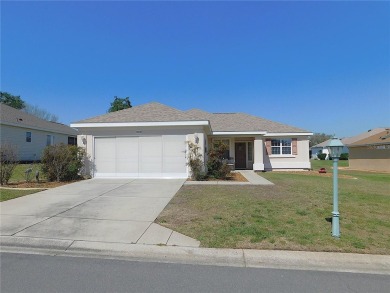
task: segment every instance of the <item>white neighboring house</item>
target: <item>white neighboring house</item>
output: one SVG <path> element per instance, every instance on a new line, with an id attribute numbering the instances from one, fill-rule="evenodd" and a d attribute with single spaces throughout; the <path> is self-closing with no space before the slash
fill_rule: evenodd
<path id="1" fill-rule="evenodd" d="M 326 156 L 325 160 L 329 160 L 329 152 L 326 146 L 327 146 L 330 141 L 330 139 L 311 147 L 312 154 L 311 155 L 312 160 L 313 159 L 318 159 L 318 155 L 321 154 L 326 154 Z M 341 139 L 341 141 L 344 145 L 342 152 L 343 153 L 349 153 L 349 150 L 346 144 L 350 138 L 345 138 Z"/>
<path id="2" fill-rule="evenodd" d="M 78 131 L 66 125 L 41 119 L 17 109 L 8 106 L 0 103 L 0 130 L 1 144 L 9 143 L 17 148 L 18 158 L 21 161 L 33 161 L 40 160 L 43 151 L 46 146 L 62 143 L 73 145 L 77 145 L 77 137 Z"/>
<path id="3" fill-rule="evenodd" d="M 233 162 L 235 169 L 246 169 L 260 171 L 266 170 L 307 169 L 311 168 L 309 156 L 309 136 L 313 134 L 308 131 L 243 113 L 211 113 L 196 109 L 183 111 L 158 103 L 150 103 L 76 122 L 70 125 L 79 130 L 78 144 L 85 148 L 91 159 L 90 172 L 95 177 L 119 177 L 158 178 L 189 178 L 190 171 L 187 165 L 188 155 L 188 141 L 192 141 L 198 145 L 204 161 L 207 162 L 207 150 L 220 140 L 230 146 L 226 156 Z"/>

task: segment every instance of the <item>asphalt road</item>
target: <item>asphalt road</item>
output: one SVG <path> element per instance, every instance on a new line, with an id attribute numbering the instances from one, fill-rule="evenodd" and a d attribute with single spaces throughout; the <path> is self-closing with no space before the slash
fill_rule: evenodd
<path id="1" fill-rule="evenodd" d="M 98 292 L 225 292 L 311 292 L 389 292 L 390 276 L 386 275 L 360 274 L 311 271 L 243 268 L 212 266 L 190 265 L 140 262 L 74 257 L 2 253 L 0 257 L 1 265 L 1 292 Z"/>

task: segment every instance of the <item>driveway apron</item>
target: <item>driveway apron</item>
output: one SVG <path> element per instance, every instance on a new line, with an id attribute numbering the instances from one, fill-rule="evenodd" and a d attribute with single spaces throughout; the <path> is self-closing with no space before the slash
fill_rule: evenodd
<path id="1" fill-rule="evenodd" d="M 1 236 L 59 239 L 82 241 L 125 243 L 162 244 L 170 245 L 178 233 L 152 223 L 184 183 L 184 179 L 92 179 L 63 186 L 1 203 Z M 198 242 L 183 235 L 181 240 L 184 246 L 199 246 Z"/>

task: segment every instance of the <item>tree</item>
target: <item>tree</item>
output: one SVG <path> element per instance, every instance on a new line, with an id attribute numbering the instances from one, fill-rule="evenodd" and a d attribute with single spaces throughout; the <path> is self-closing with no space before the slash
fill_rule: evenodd
<path id="1" fill-rule="evenodd" d="M 0 185 L 7 184 L 12 175 L 15 168 L 18 162 L 17 161 L 17 147 L 8 143 L 5 143 L 1 145 L 0 150 L 0 159 L 1 157 L 0 166 Z"/>
<path id="2" fill-rule="evenodd" d="M 132 107 L 131 103 L 129 99 L 129 97 L 123 98 L 119 98 L 116 96 L 114 96 L 114 100 L 111 104 L 110 109 L 109 107 L 108 112 L 113 112 L 125 109 L 130 108 Z"/>
<path id="3" fill-rule="evenodd" d="M 25 108 L 26 105 L 24 101 L 18 96 L 13 95 L 7 92 L 0 92 L 0 103 L 4 104 L 17 109 L 21 109 Z"/>
<path id="4" fill-rule="evenodd" d="M 42 119 L 53 122 L 58 122 L 59 120 L 58 116 L 49 112 L 46 110 L 36 105 L 34 106 L 30 104 L 26 103 L 26 107 L 22 110 L 27 113 L 35 116 Z"/>
<path id="5" fill-rule="evenodd" d="M 310 138 L 310 147 L 314 146 L 327 140 L 333 137 L 333 135 L 329 135 L 324 133 L 314 133 Z"/>

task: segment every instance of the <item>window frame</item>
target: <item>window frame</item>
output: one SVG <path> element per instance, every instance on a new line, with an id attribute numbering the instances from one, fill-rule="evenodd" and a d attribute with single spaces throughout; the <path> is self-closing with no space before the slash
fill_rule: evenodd
<path id="1" fill-rule="evenodd" d="M 72 136 L 68 136 L 68 145 L 77 145 L 77 137 Z M 72 142 L 69 141 L 72 140 Z"/>
<path id="2" fill-rule="evenodd" d="M 31 131 L 27 131 L 25 134 L 25 142 L 31 143 L 32 141 L 32 133 Z"/>
<path id="3" fill-rule="evenodd" d="M 293 155 L 292 144 L 292 139 L 290 138 L 274 138 L 276 139 L 271 139 L 271 156 L 291 156 Z"/>

